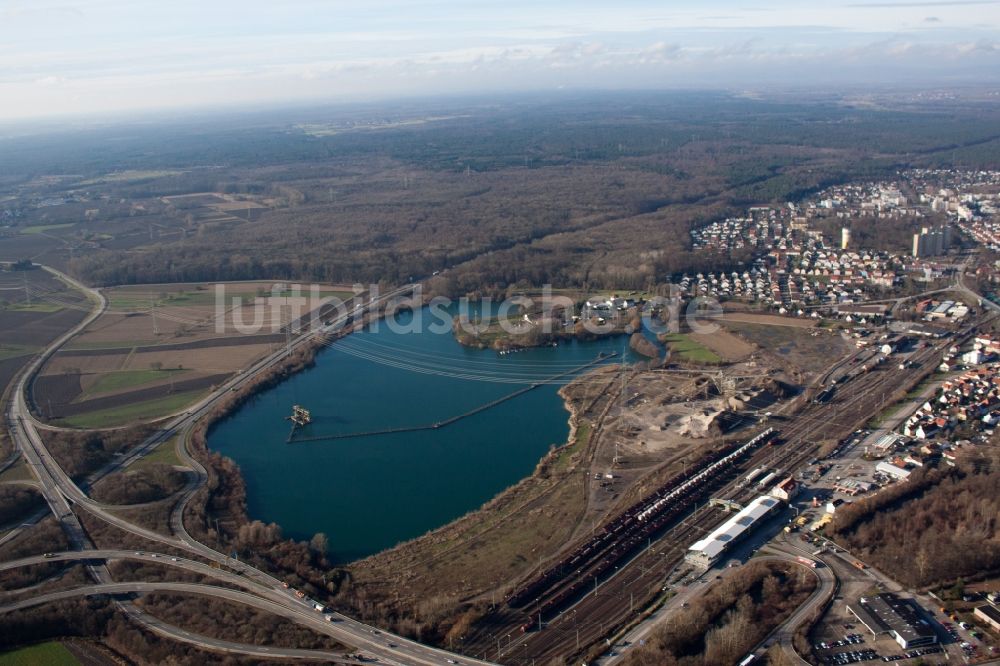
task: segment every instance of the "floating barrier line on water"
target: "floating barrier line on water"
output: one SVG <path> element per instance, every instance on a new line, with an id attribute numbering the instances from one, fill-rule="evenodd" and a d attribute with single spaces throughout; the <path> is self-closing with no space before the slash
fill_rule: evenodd
<path id="1" fill-rule="evenodd" d="M 612 352 L 595 359 L 585 364 L 531 384 L 518 390 L 465 412 L 447 419 L 428 424 L 413 426 L 406 426 L 359 432 L 296 437 L 297 424 L 293 424 L 285 443 L 294 443 L 345 439 L 440 429 L 492 408 L 560 378 L 577 373 L 617 356 L 618 352 Z"/>

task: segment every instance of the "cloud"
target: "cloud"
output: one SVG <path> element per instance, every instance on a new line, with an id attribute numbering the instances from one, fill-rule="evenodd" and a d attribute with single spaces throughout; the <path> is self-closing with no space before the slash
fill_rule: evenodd
<path id="1" fill-rule="evenodd" d="M 956 45 L 956 50 L 961 54 L 994 54 L 1000 52 L 1000 43 L 984 40 L 980 40 L 975 42 L 960 44 Z"/>
<path id="2" fill-rule="evenodd" d="M 66 79 L 56 76 L 46 76 L 35 80 L 34 83 L 37 86 L 50 87 L 62 85 L 66 82 Z"/>
<path id="3" fill-rule="evenodd" d="M 954 80 L 1000 81 L 1000 0 L 842 0 L 856 4 L 824 5 L 773 0 L 750 9 L 735 0 L 721 0 L 710 9 L 693 2 L 653 3 L 648 0 L 619 0 L 615 3 L 581 3 L 573 9 L 529 0 L 367 0 L 290 0 L 282 4 L 259 0 L 173 0 L 169 5 L 151 0 L 0 0 L 0 117 L 66 107 L 72 94 L 80 95 L 80 111 L 148 104 L 214 104 L 236 99 L 274 102 L 352 93 L 369 99 L 409 93 L 550 89 L 560 85 L 589 87 L 752 84 L 756 81 L 795 85 L 829 78 L 849 82 L 851 72 L 866 81 L 897 82 L 901 71 L 929 85 Z M 84 7 L 87 16 L 77 19 L 62 7 Z"/>
<path id="4" fill-rule="evenodd" d="M 1000 0 L 928 0 L 926 1 L 886 2 L 856 3 L 846 5 L 847 7 L 856 8 L 899 8 L 930 7 L 941 6 L 939 7 L 956 6 L 979 5 L 996 5 L 1000 4 Z"/>

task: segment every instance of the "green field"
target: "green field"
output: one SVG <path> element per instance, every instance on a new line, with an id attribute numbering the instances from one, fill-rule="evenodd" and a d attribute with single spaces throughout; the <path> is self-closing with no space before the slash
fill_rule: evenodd
<path id="1" fill-rule="evenodd" d="M 177 436 L 175 436 L 157 446 L 154 450 L 134 463 L 130 469 L 141 469 L 146 466 L 156 463 L 164 463 L 172 465 L 181 465 L 183 464 L 176 452 Z"/>
<path id="2" fill-rule="evenodd" d="M 129 350 L 137 346 L 150 346 L 154 345 L 159 341 L 153 340 L 145 340 L 137 339 L 132 341 L 124 341 L 77 342 L 72 341 L 66 344 L 63 348 L 69 351 L 74 350 L 105 349 L 118 349 Z"/>
<path id="3" fill-rule="evenodd" d="M 320 287 L 318 294 L 320 298 L 334 297 L 343 301 L 347 301 L 355 297 L 352 292 L 328 289 Z M 302 284 L 302 289 L 298 292 L 298 296 L 308 298 L 312 296 L 312 292 L 309 289 L 307 284 Z M 295 297 L 296 293 L 291 290 L 287 290 L 277 292 L 273 295 L 277 297 Z M 269 297 L 273 294 L 269 291 L 264 295 Z"/>
<path id="4" fill-rule="evenodd" d="M 33 481 L 34 478 L 27 464 L 21 459 L 20 461 L 8 468 L 2 473 L 0 473 L 0 483 L 6 482 L 23 481 Z"/>
<path id="5" fill-rule="evenodd" d="M 202 391 L 190 391 L 158 399 L 106 409 L 68 417 L 62 420 L 63 425 L 85 429 L 113 427 L 140 420 L 146 420 L 163 417 L 181 410 L 187 405 L 192 403 L 205 393 Z"/>
<path id="6" fill-rule="evenodd" d="M 55 303 L 47 302 L 38 302 L 30 304 L 24 303 L 11 304 L 4 309 L 14 311 L 38 312 L 45 313 L 57 312 L 63 309 L 63 306 Z"/>
<path id="7" fill-rule="evenodd" d="M 701 363 L 718 363 L 722 361 L 720 357 L 710 350 L 694 340 L 688 335 L 677 333 L 674 333 L 663 336 L 661 341 L 669 347 L 671 353 L 676 355 L 684 360 Z"/>
<path id="8" fill-rule="evenodd" d="M 0 361 L 27 355 L 35 352 L 37 349 L 35 348 L 17 345 L 0 345 Z"/>
<path id="9" fill-rule="evenodd" d="M 54 230 L 62 229 L 74 226 L 76 223 L 64 223 L 44 225 L 38 225 L 26 227 L 20 230 L 22 234 L 39 234 Z"/>
<path id="10" fill-rule="evenodd" d="M 177 376 L 187 371 L 174 369 L 164 370 L 149 370 L 116 371 L 103 374 L 80 398 L 88 399 L 98 394 L 121 390 L 154 382 L 168 378 L 172 375 Z"/>
<path id="11" fill-rule="evenodd" d="M 104 175 L 79 182 L 78 185 L 82 186 L 106 183 L 119 183 L 132 182 L 151 179 L 180 174 L 184 173 L 183 171 L 173 170 L 127 170 L 123 171 L 110 173 Z"/>
<path id="12" fill-rule="evenodd" d="M 80 663 L 65 646 L 57 642 L 47 642 L 6 652 L 0 653 L 0 666 L 76 666 Z"/>

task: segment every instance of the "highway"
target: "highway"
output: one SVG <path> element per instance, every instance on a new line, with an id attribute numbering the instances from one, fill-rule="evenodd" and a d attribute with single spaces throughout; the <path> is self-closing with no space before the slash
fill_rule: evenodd
<path id="1" fill-rule="evenodd" d="M 90 585 L 48 593 L 0 606 L 0 613 L 7 613 L 40 605 L 79 597 L 136 595 L 155 592 L 179 594 L 202 595 L 241 603 L 301 622 L 299 618 L 292 616 L 282 605 L 265 601 L 245 593 L 221 587 L 188 583 L 156 582 L 124 582 Z M 156 621 L 149 627 L 156 632 L 173 640 L 180 640 L 204 649 L 270 658 L 308 659 L 347 664 L 372 663 L 352 658 L 348 653 L 328 651 L 250 645 L 203 636 Z M 315 624 L 328 624 L 321 617 L 315 620 Z"/>
<path id="2" fill-rule="evenodd" d="M 189 484 L 170 521 L 179 537 L 169 537 L 133 524 L 109 512 L 105 506 L 90 499 L 48 452 L 38 432 L 39 425 L 30 411 L 26 397 L 33 377 L 52 354 L 104 312 L 108 303 L 102 294 L 55 270 L 42 267 L 86 294 L 96 305 L 81 322 L 56 340 L 23 369 L 16 379 L 12 396 L 6 408 L 5 417 L 16 448 L 25 458 L 38 481 L 41 493 L 82 560 L 98 559 L 92 546 L 71 505 L 75 505 L 102 520 L 137 536 L 201 557 L 224 567 L 234 565 L 227 556 L 193 539 L 183 527 L 183 507 L 208 475 L 203 467 L 189 455 L 184 446 L 177 447 L 184 462 L 194 470 L 196 478 Z M 238 568 L 241 586 L 256 593 L 234 598 L 226 588 L 199 586 L 201 593 L 239 601 L 281 610 L 284 616 L 333 636 L 343 644 L 366 648 L 386 663 L 413 664 L 487 664 L 384 632 L 344 616 L 336 615 L 337 622 L 325 622 L 310 606 L 287 591 L 280 581 L 265 572 L 241 563 Z M 293 339 L 289 345 L 265 357 L 224 384 L 186 412 L 171 419 L 163 428 L 132 451 L 126 458 L 112 462 L 88 477 L 88 485 L 105 475 L 127 466 L 175 434 L 186 435 L 195 423 L 226 396 L 248 385 L 260 373 L 283 361 L 290 353 L 309 344 L 318 336 L 324 336 L 360 313 L 364 315 L 409 292 L 413 287 L 409 285 L 391 291 L 340 316 L 318 330 L 307 330 Z M 192 641 L 191 636 L 176 628 L 169 627 L 130 604 L 119 602 L 120 609 L 146 628 L 176 640 Z M 115 584 L 105 566 L 88 562 L 88 569 L 100 589 Z M 244 646 L 258 657 L 263 649 L 270 656 L 276 648 Z M 200 639 L 198 644 L 205 649 L 216 649 L 216 643 Z M 157 559 L 162 563 L 181 564 L 164 555 Z M 228 644 L 223 651 L 240 651 L 237 644 Z M 184 560 L 185 568 L 192 568 L 196 563 Z M 57 559 L 71 559 L 61 554 Z"/>
<path id="3" fill-rule="evenodd" d="M 186 583 L 153 583 L 131 582 L 86 586 L 58 592 L 59 598 L 106 593 L 169 591 L 180 591 L 219 597 L 247 605 L 285 617 L 344 643 L 353 645 L 387 663 L 395 663 L 404 652 L 403 664 L 442 664 L 441 651 L 375 629 L 336 612 L 321 613 L 313 607 L 311 601 L 297 598 L 292 591 L 283 587 L 263 589 L 243 575 L 184 558 L 155 552 L 105 549 L 57 552 L 0 563 L 0 572 L 32 565 L 61 562 L 87 562 L 115 560 L 139 561 L 189 571 L 243 588 L 249 592 L 241 592 L 209 585 Z M 0 607 L 0 613 L 36 605 L 38 597 Z M 464 664 L 476 664 L 483 663 L 461 657 L 448 657 Z M 116 589 L 116 585 L 147 586 Z M 395 649 L 388 648 L 388 643 L 397 644 Z M 330 616 L 333 621 L 327 622 L 325 616 Z"/>

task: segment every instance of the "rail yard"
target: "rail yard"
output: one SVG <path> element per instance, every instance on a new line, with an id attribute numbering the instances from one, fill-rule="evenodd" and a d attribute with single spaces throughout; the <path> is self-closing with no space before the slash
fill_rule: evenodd
<path id="1" fill-rule="evenodd" d="M 558 559 L 519 584 L 503 603 L 480 621 L 465 641 L 465 652 L 507 663 L 529 663 L 559 656 L 583 657 L 591 654 L 593 646 L 633 620 L 668 589 L 668 583 L 688 573 L 682 562 L 686 548 L 720 521 L 720 513 L 707 506 L 710 497 L 725 498 L 743 506 L 759 492 L 743 478 L 761 468 L 791 473 L 817 456 L 821 442 L 843 438 L 919 382 L 935 368 L 948 348 L 968 338 L 975 328 L 974 322 L 945 339 L 912 351 L 905 368 L 888 371 L 885 364 L 871 362 L 877 357 L 865 349 L 833 364 L 799 396 L 789 415 L 772 415 L 755 436 L 741 442 L 725 444 L 700 459 L 689 471 L 676 475 L 602 525 L 600 531 L 573 546 Z"/>

